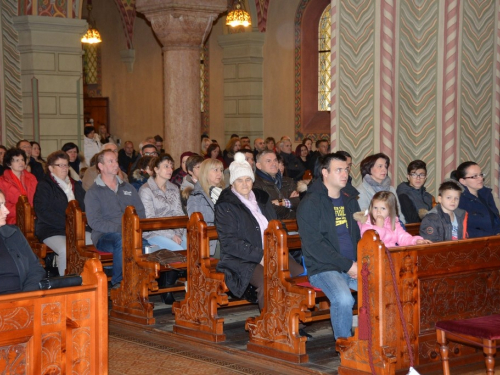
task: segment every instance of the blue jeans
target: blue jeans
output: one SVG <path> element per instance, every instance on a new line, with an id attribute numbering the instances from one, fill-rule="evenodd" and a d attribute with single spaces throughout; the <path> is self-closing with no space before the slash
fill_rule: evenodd
<path id="1" fill-rule="evenodd" d="M 353 279 L 346 273 L 334 271 L 327 271 L 315 275 L 309 276 L 309 281 L 313 286 L 321 289 L 329 299 L 331 308 L 330 306 L 331 321 L 334 333 L 335 339 L 342 337 L 351 337 L 352 321 L 352 309 L 355 301 L 351 293 L 350 289 L 357 290 L 357 279 Z"/>
<path id="2" fill-rule="evenodd" d="M 97 242 L 96 247 L 99 251 L 113 253 L 113 275 L 111 280 L 111 284 L 114 285 L 122 281 L 122 277 L 123 270 L 122 263 L 123 265 L 122 252 L 122 234 L 118 232 L 110 232 L 102 235 Z"/>
<path id="3" fill-rule="evenodd" d="M 181 244 L 178 244 L 174 241 L 173 240 L 163 236 L 157 236 L 149 238 L 148 241 L 151 245 L 156 245 L 160 247 L 160 249 L 165 249 L 173 251 L 184 250 L 187 248 L 187 240 L 185 234 L 182 238 L 182 240 Z"/>

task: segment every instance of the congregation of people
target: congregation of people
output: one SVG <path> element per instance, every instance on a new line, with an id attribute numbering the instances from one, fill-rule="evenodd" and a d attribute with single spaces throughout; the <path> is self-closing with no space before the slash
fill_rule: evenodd
<path id="1" fill-rule="evenodd" d="M 407 166 L 407 179 L 396 186 L 389 175 L 390 158 L 382 153 L 367 156 L 360 162 L 361 184 L 353 187 L 351 173 L 353 158 L 347 150 L 332 151 L 327 139 L 316 140 L 314 152 L 313 141 L 307 137 L 292 151 L 292 139 L 286 136 L 277 141 L 273 137 L 255 139 L 252 147 L 250 138 L 233 134 L 225 146 L 203 134 L 199 150 L 186 150 L 176 162 L 164 149 L 162 136 L 146 137 L 136 151 L 133 142 L 125 141 L 121 150 L 103 124 L 97 132 L 92 124 L 85 124 L 83 150 L 70 141 L 43 159 L 40 143 L 21 140 L 12 148 L 0 147 L 0 294 L 34 290 L 45 273 L 16 225 L 16 204 L 20 195 L 26 196 L 35 213 L 35 235 L 56 253 L 56 267 L 61 276 L 66 273 L 66 246 L 65 213 L 69 202 L 75 199 L 86 214 L 88 224 L 85 241 L 101 251 L 113 254 L 111 288 L 118 288 L 122 280 L 122 216 L 127 206 L 134 206 L 139 218 L 170 217 L 202 213 L 207 225 L 216 227 L 218 240 L 210 240 L 210 255 L 218 259 L 217 270 L 224 273 L 227 286 L 235 297 L 251 299 L 262 309 L 264 290 L 264 233 L 270 220 L 296 219 L 302 243 L 301 255 L 288 257 L 291 276 L 306 274 L 311 284 L 324 291 L 331 303 L 331 321 L 335 338 L 352 336 L 352 309 L 355 302 L 351 290 L 357 290 L 357 244 L 365 231 L 375 229 L 387 247 L 415 245 L 500 234 L 500 217 L 491 189 L 485 186 L 485 175 L 477 163 L 469 161 L 460 164 L 450 178 L 442 182 L 435 198 L 426 190 L 427 166 L 423 160 L 414 160 Z M 187 249 L 186 229 L 143 232 L 143 245 L 174 251 Z M 406 232 L 405 225 L 420 223 L 420 235 L 413 236 Z M 301 329 L 301 335 L 312 337 Z M 170 296 L 163 301 L 173 303 Z"/>

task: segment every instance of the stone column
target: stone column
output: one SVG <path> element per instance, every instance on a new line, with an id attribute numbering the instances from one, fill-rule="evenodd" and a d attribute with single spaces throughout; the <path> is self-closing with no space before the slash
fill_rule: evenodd
<path id="1" fill-rule="evenodd" d="M 39 138 L 45 156 L 58 149 L 67 141 L 77 141 L 78 129 L 83 127 L 82 54 L 81 39 L 87 28 L 86 20 L 38 16 L 19 16 L 14 18 L 14 25 L 18 33 L 19 43 L 18 48 L 21 55 L 21 71 L 23 106 L 23 136 L 28 139 Z"/>
<path id="2" fill-rule="evenodd" d="M 201 119 L 200 106 L 200 48 L 211 30 L 214 21 L 219 14 L 227 10 L 227 0 L 137 0 L 136 6 L 138 11 L 144 14 L 151 23 L 153 30 L 163 46 L 164 66 L 164 132 L 165 148 L 177 161 L 183 151 L 200 152 Z"/>
<path id="3" fill-rule="evenodd" d="M 248 136 L 252 138 L 263 137 L 263 46 L 265 38 L 265 33 L 255 32 L 222 35 L 218 37 L 218 43 L 223 49 L 224 79 L 224 117 L 225 141 L 229 140 L 231 134 L 235 133 L 240 136 Z"/>

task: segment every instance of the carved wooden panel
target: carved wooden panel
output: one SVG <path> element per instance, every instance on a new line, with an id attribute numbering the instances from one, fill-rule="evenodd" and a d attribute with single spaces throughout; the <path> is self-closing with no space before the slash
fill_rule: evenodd
<path id="1" fill-rule="evenodd" d="M 89 327 L 81 327 L 83 328 L 74 329 L 72 332 L 73 359 L 72 364 L 72 368 L 66 372 L 76 375 L 85 375 L 90 374 L 91 366 L 91 332 Z"/>
<path id="2" fill-rule="evenodd" d="M 42 319 L 41 324 L 43 325 L 47 325 L 56 324 L 60 323 L 62 315 L 61 307 L 61 303 L 60 302 L 56 302 L 54 303 L 50 303 L 42 304 L 41 309 L 42 307 Z"/>
<path id="3" fill-rule="evenodd" d="M 430 330 L 434 330 L 434 325 L 437 320 L 458 319 L 464 319 L 478 316 L 482 316 L 500 312 L 500 270 L 490 271 L 474 272 L 443 277 L 439 277 L 420 280 L 420 333 Z"/>
<path id="4" fill-rule="evenodd" d="M 29 360 L 28 353 L 29 343 L 19 343 L 21 344 L 7 345 L 0 348 L 0 374 L 25 374 L 29 373 L 27 364 Z"/>
<path id="5" fill-rule="evenodd" d="M 33 322 L 34 310 L 32 305 L 26 306 L 10 308 L 6 308 L 0 309 L 0 332 L 5 332 L 23 329 L 28 328 L 32 328 Z"/>
<path id="6" fill-rule="evenodd" d="M 74 320 L 80 320 L 89 319 L 90 317 L 90 299 L 83 299 L 85 300 L 80 300 L 72 301 L 71 308 L 71 318 Z"/>
<path id="7" fill-rule="evenodd" d="M 486 266 L 494 262 L 500 262 L 500 246 L 488 246 L 484 248 L 477 248 L 470 246 L 465 246 L 461 249 L 458 245 L 456 249 L 450 249 L 444 252 L 424 253 L 418 256 L 418 266 L 420 272 L 437 270 L 438 271 L 443 271 L 443 269 L 454 267 L 465 267 L 471 265 L 478 266 L 482 264 Z"/>
<path id="8" fill-rule="evenodd" d="M 41 354 L 41 374 L 46 374 L 55 375 L 62 374 L 62 339 L 61 332 L 53 332 L 51 333 L 43 334 L 41 340 L 42 345 Z"/>

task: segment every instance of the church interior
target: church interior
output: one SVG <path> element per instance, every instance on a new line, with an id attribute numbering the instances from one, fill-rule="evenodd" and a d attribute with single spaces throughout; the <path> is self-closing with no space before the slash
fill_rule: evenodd
<path id="1" fill-rule="evenodd" d="M 200 152 L 200 136 L 205 133 L 224 147 L 234 133 L 251 139 L 273 137 L 290 136 L 293 150 L 305 138 L 329 140 L 331 151 L 346 150 L 353 156 L 352 185 L 361 183 L 360 160 L 379 151 L 390 157 L 389 173 L 395 184 L 406 180 L 408 163 L 418 158 L 427 162 L 427 191 L 436 196 L 439 186 L 461 162 L 472 160 L 480 165 L 498 206 L 500 158 L 500 1 L 463 0 L 75 0 L 2 0 L 0 7 L 0 144 L 10 147 L 22 139 L 38 141 L 45 156 L 71 141 L 83 149 L 84 123 L 91 119 L 94 126 L 105 125 L 121 149 L 127 140 L 137 147 L 148 136 L 160 135 L 177 168 L 184 151 Z M 211 339 L 185 333 L 194 328 L 179 327 L 174 312 L 186 295 L 185 285 L 174 293 L 178 306 L 166 305 L 157 292 L 147 291 L 160 269 L 139 275 L 135 304 L 127 310 L 93 319 L 88 332 L 104 326 L 105 340 L 79 338 L 89 365 L 73 369 L 73 373 L 116 374 L 170 373 L 177 374 L 406 374 L 414 356 L 422 374 L 441 374 L 441 357 L 427 325 L 432 319 L 419 310 L 425 304 L 446 310 L 445 303 L 421 299 L 418 288 L 433 278 L 431 271 L 421 278 L 416 271 L 404 271 L 407 259 L 416 264 L 428 263 L 440 268 L 433 274 L 465 272 L 469 285 L 480 285 L 471 273 L 481 274 L 491 299 L 487 312 L 500 314 L 500 243 L 486 243 L 484 253 L 471 240 L 456 255 L 457 261 L 422 258 L 410 252 L 397 259 L 405 304 L 413 351 L 408 349 L 396 311 L 389 274 L 373 288 L 379 293 L 373 302 L 374 325 L 372 334 L 375 369 L 369 366 L 367 340 L 334 341 L 329 320 L 321 319 L 321 306 L 305 312 L 304 305 L 289 313 L 297 322 L 304 317 L 313 339 L 293 341 L 282 326 L 265 327 L 247 318 L 260 315 L 256 304 L 220 308 L 217 316 L 225 321 L 212 322 Z M 453 347 L 459 374 L 484 374 L 482 350 L 465 349 L 458 344 Z M 62 337 L 42 327 L 35 333 L 53 347 L 85 326 L 69 318 L 58 322 Z M 90 301 L 92 317 L 99 305 L 124 298 L 100 288 L 74 291 Z M 7 360 L 18 344 L 29 354 L 34 348 L 21 339 L 14 345 L 3 345 L 0 337 L 0 373 L 16 367 Z M 251 25 L 233 27 L 225 24 L 229 12 L 238 5 L 251 16 Z M 74 313 L 75 297 L 52 294 L 35 306 L 63 303 L 68 315 Z M 284 331 L 271 341 L 283 345 L 268 350 L 259 340 L 259 330 Z M 103 42 L 88 45 L 80 42 L 90 25 L 98 30 Z M 93 264 L 95 275 L 87 279 L 102 287 L 102 266 Z M 445 287 L 458 289 L 455 299 L 467 286 L 449 281 Z M 477 309 L 477 302 L 466 301 L 463 309 Z M 93 363 L 101 349 L 109 356 Z M 280 322 L 294 332 L 299 328 L 288 322 Z M 283 308 L 293 303 L 292 297 L 282 300 Z M 249 344 L 249 326 L 256 341 Z M 378 259 L 371 247 L 366 256 Z M 383 301 L 393 308 L 386 315 Z M 0 331 L 6 327 L 0 312 Z M 220 294 L 209 298 L 220 302 Z"/>

